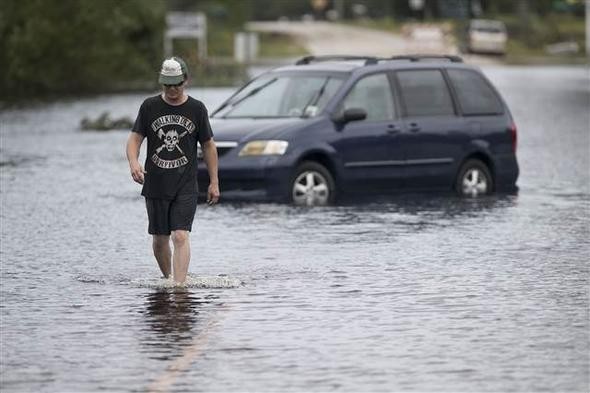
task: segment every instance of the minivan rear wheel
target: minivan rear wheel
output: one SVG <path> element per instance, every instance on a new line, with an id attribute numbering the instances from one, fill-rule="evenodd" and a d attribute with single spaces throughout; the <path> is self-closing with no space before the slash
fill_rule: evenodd
<path id="1" fill-rule="evenodd" d="M 462 165 L 457 177 L 455 187 L 456 192 L 461 196 L 468 197 L 476 197 L 486 195 L 491 193 L 493 189 L 493 180 L 490 172 L 486 164 L 479 160 L 475 159 L 469 159 Z"/>
<path id="2" fill-rule="evenodd" d="M 291 191 L 290 199 L 293 204 L 300 206 L 322 206 L 327 205 L 333 202 L 335 198 L 335 182 L 330 172 L 323 166 L 315 162 L 307 161 L 298 166 L 292 178 L 290 189 Z"/>

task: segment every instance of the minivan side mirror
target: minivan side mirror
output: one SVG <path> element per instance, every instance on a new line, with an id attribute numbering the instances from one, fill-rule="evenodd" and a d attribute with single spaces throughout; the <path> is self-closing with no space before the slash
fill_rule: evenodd
<path id="1" fill-rule="evenodd" d="M 349 108 L 339 115 L 333 116 L 332 120 L 337 123 L 344 124 L 353 121 L 364 120 L 367 116 L 367 111 L 361 108 Z"/>

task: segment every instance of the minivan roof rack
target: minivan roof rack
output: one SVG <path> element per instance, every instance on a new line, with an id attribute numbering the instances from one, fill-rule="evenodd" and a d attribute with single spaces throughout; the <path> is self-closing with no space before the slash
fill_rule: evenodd
<path id="1" fill-rule="evenodd" d="M 330 61 L 356 61 L 363 60 L 365 61 L 364 65 L 376 64 L 380 59 L 370 56 L 360 56 L 338 55 L 324 55 L 322 56 L 306 56 L 298 60 L 294 65 L 305 65 L 309 64 L 313 62 Z"/>
<path id="2" fill-rule="evenodd" d="M 454 55 L 440 55 L 420 54 L 415 55 L 395 55 L 386 60 L 408 60 L 412 62 L 417 62 L 423 60 L 434 59 L 445 59 L 451 62 L 463 63 L 463 59 L 461 57 Z"/>

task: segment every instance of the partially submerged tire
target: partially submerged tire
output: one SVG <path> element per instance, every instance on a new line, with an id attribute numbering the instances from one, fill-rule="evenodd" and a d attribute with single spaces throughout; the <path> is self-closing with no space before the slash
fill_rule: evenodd
<path id="1" fill-rule="evenodd" d="M 329 171 L 322 165 L 311 161 L 306 161 L 298 166 L 291 180 L 290 187 L 290 200 L 293 204 L 301 206 L 322 206 L 330 204 L 334 201 L 336 188 L 333 177 Z"/>
<path id="2" fill-rule="evenodd" d="M 482 161 L 475 159 L 468 159 L 461 167 L 458 173 L 455 185 L 455 189 L 458 194 L 465 197 L 476 197 L 490 194 L 493 190 L 494 186 L 492 177 L 489 168 Z"/>

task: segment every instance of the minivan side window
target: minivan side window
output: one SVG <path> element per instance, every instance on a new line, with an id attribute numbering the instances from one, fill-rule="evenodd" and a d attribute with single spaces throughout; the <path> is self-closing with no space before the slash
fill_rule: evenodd
<path id="1" fill-rule="evenodd" d="M 495 93 L 483 77 L 476 72 L 470 70 L 452 69 L 448 69 L 448 74 L 456 91 L 460 106 L 464 115 L 480 115 L 501 114 L 504 110 L 501 102 Z"/>
<path id="2" fill-rule="evenodd" d="M 394 118 L 394 103 L 389 81 L 386 74 L 382 73 L 368 76 L 358 81 L 350 91 L 342 103 L 341 111 L 351 108 L 362 108 L 367 112 L 367 116 L 366 120 L 371 121 L 375 121 L 390 120 Z"/>
<path id="3" fill-rule="evenodd" d="M 399 82 L 407 116 L 425 116 L 454 115 L 454 108 L 451 96 L 443 76 L 440 70 L 405 70 L 396 72 Z"/>

